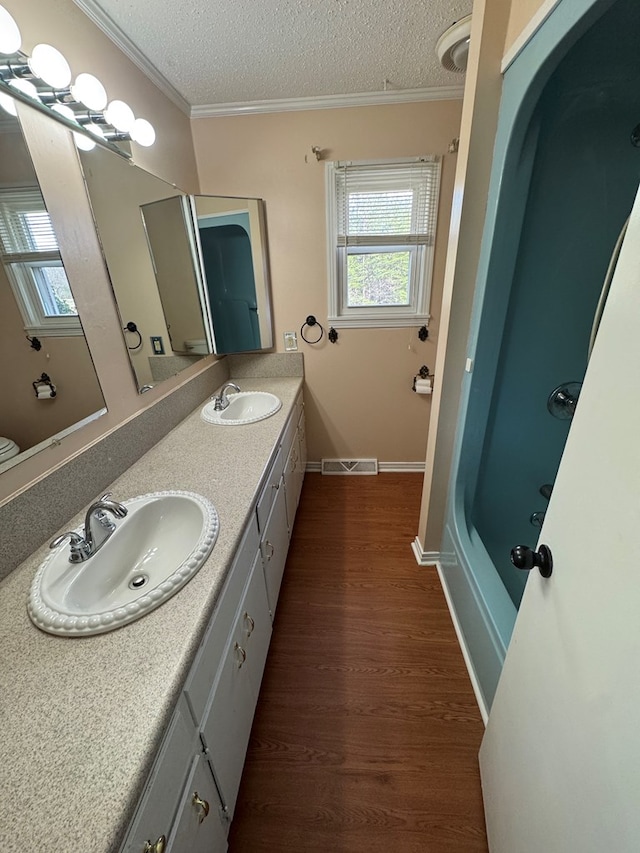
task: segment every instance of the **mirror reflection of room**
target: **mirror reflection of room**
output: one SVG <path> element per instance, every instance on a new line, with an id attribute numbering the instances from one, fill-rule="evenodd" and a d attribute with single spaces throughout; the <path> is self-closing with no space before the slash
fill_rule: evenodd
<path id="1" fill-rule="evenodd" d="M 4 470 L 104 408 L 104 401 L 84 335 L 70 285 L 65 273 L 56 236 L 18 120 L 4 115 L 0 131 L 0 359 L 3 366 L 2 399 L 0 406 L 0 470 Z"/>
<path id="2" fill-rule="evenodd" d="M 215 352 L 220 354 L 262 350 L 272 346 L 271 324 L 268 299 L 268 282 L 265 252 L 264 213 L 261 200 L 207 196 L 194 196 L 193 203 L 206 295 L 213 322 Z"/>
<path id="3" fill-rule="evenodd" d="M 173 297 L 166 288 L 159 292 L 141 210 L 152 203 L 177 196 L 175 188 L 110 151 L 96 146 L 91 152 L 80 152 L 81 164 L 97 228 L 121 319 L 130 360 L 139 389 L 143 389 L 179 372 L 207 353 L 205 330 L 193 265 L 193 260 L 180 207 L 174 204 L 166 212 L 162 209 L 163 223 L 156 223 L 162 230 L 165 243 L 162 260 L 171 264 L 170 270 L 165 279 L 173 282 Z M 133 322 L 137 331 L 124 331 Z"/>

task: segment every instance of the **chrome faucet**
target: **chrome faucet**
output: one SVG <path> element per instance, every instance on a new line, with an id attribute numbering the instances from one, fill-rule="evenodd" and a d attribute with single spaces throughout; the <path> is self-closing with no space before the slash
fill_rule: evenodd
<path id="1" fill-rule="evenodd" d="M 86 513 L 83 536 L 71 530 L 53 539 L 49 547 L 54 549 L 68 538 L 70 542 L 70 551 L 69 562 L 76 563 L 85 561 L 95 554 L 109 538 L 116 529 L 115 523 L 108 517 L 107 513 L 111 514 L 116 518 L 122 519 L 129 513 L 125 506 L 111 499 L 111 493 L 106 493 L 97 501 L 91 504 Z"/>
<path id="2" fill-rule="evenodd" d="M 234 389 L 238 394 L 242 391 L 234 382 L 227 382 L 222 387 L 218 396 L 213 396 L 214 407 L 214 411 L 223 411 L 228 407 L 229 401 L 225 393 L 228 388 Z"/>

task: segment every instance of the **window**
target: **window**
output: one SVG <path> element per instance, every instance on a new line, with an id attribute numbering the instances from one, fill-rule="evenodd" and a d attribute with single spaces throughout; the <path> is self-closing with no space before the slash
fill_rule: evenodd
<path id="1" fill-rule="evenodd" d="M 42 197 L 38 189 L 32 187 L 23 189 L 0 190 L 0 256 L 6 271 L 28 333 L 55 336 L 80 335 L 82 331 L 76 307 L 62 263 L 57 239 Z"/>
<path id="2" fill-rule="evenodd" d="M 434 156 L 401 161 L 327 163 L 327 199 L 329 254 L 329 322 L 336 327 L 410 326 L 429 320 L 428 313 L 439 190 L 440 160 Z"/>

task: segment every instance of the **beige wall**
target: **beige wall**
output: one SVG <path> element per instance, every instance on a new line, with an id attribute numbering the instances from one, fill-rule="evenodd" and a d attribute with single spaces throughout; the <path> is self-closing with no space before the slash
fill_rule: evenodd
<path id="1" fill-rule="evenodd" d="M 545 16 L 560 0 L 511 0 L 511 5 L 504 46 L 504 53 L 507 54 L 517 40 L 522 34 L 525 29 L 532 23 L 532 19 L 537 16 Z"/>
<path id="2" fill-rule="evenodd" d="M 277 351 L 283 351 L 283 331 L 296 330 L 305 359 L 307 428 L 310 461 L 326 457 L 375 457 L 382 461 L 416 462 L 424 459 L 431 398 L 418 396 L 411 389 L 413 377 L 423 363 L 433 369 L 438 331 L 438 318 L 456 157 L 446 154 L 449 143 L 459 132 L 461 101 L 435 102 L 205 119 L 193 121 L 194 142 L 202 193 L 260 197 L 265 199 Z M 324 165 L 310 152 L 313 145 L 321 146 L 327 159 L 376 159 L 433 153 L 444 155 L 434 278 L 430 340 L 424 344 L 417 339 L 417 329 L 342 329 L 334 346 L 325 337 L 319 346 L 308 346 L 298 336 L 306 316 L 313 313 L 324 326 L 328 309 Z"/>
<path id="3" fill-rule="evenodd" d="M 74 147 L 69 133 L 60 125 L 29 110 L 24 122 L 38 177 L 60 242 L 62 258 L 78 304 L 88 344 L 108 409 L 108 414 L 64 439 L 60 446 L 48 448 L 0 475 L 0 503 L 4 502 L 124 422 L 129 420 L 196 374 L 209 368 L 213 360 L 209 357 L 179 376 L 168 380 L 142 397 L 138 394 L 129 364 L 109 281 L 103 261 Z M 130 103 L 135 112 L 153 122 L 158 134 L 157 144 L 148 150 L 132 146 L 137 163 L 187 191 L 198 191 L 197 175 L 188 119 L 91 23 L 71 0 L 3 0 L 3 5 L 13 14 L 22 30 L 25 50 L 46 39 L 65 54 L 74 72 L 89 71 L 101 78 L 111 98 L 120 97 Z"/>

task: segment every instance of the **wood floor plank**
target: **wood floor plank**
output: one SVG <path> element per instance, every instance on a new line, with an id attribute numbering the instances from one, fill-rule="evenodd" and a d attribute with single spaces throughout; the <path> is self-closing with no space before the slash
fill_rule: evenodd
<path id="1" fill-rule="evenodd" d="M 420 474 L 383 474 L 376 477 L 326 477 L 307 473 L 274 624 L 274 632 L 229 842 L 229 853 L 476 853 L 487 853 L 477 757 L 483 726 L 435 569 L 417 566 L 410 545 L 416 530 L 422 483 Z"/>

